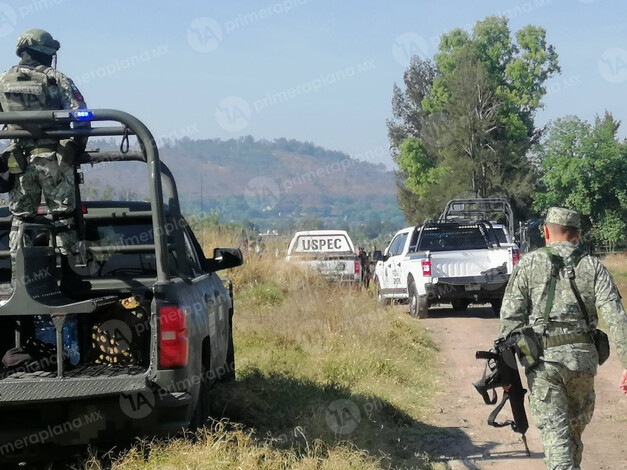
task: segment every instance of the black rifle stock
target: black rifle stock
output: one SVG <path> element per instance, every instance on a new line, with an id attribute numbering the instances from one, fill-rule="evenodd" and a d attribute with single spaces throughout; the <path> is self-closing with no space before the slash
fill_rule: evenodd
<path id="1" fill-rule="evenodd" d="M 487 360 L 486 370 L 482 378 L 473 384 L 475 388 L 482 396 L 485 404 L 492 405 L 497 404 L 497 394 L 495 388 L 503 387 L 503 396 L 500 402 L 488 417 L 488 424 L 495 427 L 501 427 L 510 426 L 513 431 L 521 434 L 527 455 L 530 456 L 525 434 L 529 427 L 528 421 L 524 405 L 524 398 L 527 390 L 523 388 L 516 360 L 516 337 L 496 340 L 492 351 L 476 351 L 476 358 Z M 498 415 L 508 400 L 510 403 L 513 419 L 502 422 L 495 421 Z M 492 389 L 492 397 L 487 393 Z M 488 367 L 491 374 L 486 374 Z"/>

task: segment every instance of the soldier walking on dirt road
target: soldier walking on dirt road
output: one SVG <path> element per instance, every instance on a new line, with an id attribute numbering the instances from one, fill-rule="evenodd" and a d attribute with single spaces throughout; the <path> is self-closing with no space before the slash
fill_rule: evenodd
<path id="1" fill-rule="evenodd" d="M 519 328 L 530 325 L 537 335 L 543 355 L 539 364 L 526 370 L 530 393 L 530 409 L 539 430 L 545 453 L 545 462 L 549 470 L 579 470 L 583 452 L 582 433 L 593 416 L 595 402 L 594 379 L 599 361 L 599 355 L 593 339 L 598 322 L 597 311 L 601 314 L 615 343 L 618 356 L 624 368 L 620 386 L 627 394 L 627 315 L 621 301 L 621 297 L 610 273 L 597 258 L 585 254 L 575 247 L 580 237 L 580 217 L 578 213 L 564 208 L 553 207 L 549 209 L 545 220 L 544 231 L 547 247 L 523 256 L 510 277 L 502 305 L 499 337 L 506 337 Z"/>

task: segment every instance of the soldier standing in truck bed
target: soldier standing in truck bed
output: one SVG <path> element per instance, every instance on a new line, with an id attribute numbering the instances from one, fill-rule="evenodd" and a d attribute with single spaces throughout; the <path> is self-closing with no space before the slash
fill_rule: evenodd
<path id="1" fill-rule="evenodd" d="M 64 267 L 68 265 L 67 256 L 73 254 L 76 248 L 77 234 L 75 227 L 75 185 L 74 158 L 85 149 L 86 138 L 79 141 L 48 139 L 21 138 L 11 145 L 13 158 L 9 158 L 9 170 L 15 174 L 15 184 L 9 195 L 9 208 L 13 215 L 10 237 L 10 249 L 13 262 L 17 248 L 17 236 L 19 228 L 24 222 L 32 221 L 41 202 L 42 195 L 52 215 L 58 248 L 63 256 Z M 56 54 L 61 45 L 48 32 L 38 29 L 31 29 L 24 32 L 17 40 L 16 53 L 21 59 L 18 65 L 11 68 L 0 76 L 0 105 L 3 111 L 74 110 L 87 109 L 82 95 L 72 80 L 51 66 L 56 63 Z M 59 129 L 67 128 L 67 124 L 60 124 Z M 78 124 L 89 128 L 89 123 Z"/>

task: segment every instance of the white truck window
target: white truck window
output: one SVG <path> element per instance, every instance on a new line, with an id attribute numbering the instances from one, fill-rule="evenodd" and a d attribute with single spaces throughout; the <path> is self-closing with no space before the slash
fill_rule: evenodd
<path id="1" fill-rule="evenodd" d="M 460 250 L 484 249 L 489 248 L 486 239 L 478 227 L 469 226 L 467 227 L 462 226 L 453 228 L 429 227 L 425 228 L 422 234 L 419 247 L 419 251 L 437 251 Z"/>
<path id="2" fill-rule="evenodd" d="M 395 256 L 401 254 L 403 250 L 405 243 L 406 239 L 408 235 L 407 233 L 403 233 L 396 236 L 390 247 L 388 254 L 390 256 Z"/>

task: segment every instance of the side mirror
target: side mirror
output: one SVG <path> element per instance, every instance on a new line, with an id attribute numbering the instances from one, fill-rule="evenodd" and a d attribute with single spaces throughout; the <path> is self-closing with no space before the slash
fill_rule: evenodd
<path id="1" fill-rule="evenodd" d="M 207 271 L 212 272 L 235 267 L 243 265 L 243 256 L 241 250 L 238 248 L 215 248 L 213 258 L 205 260 L 204 267 Z"/>

